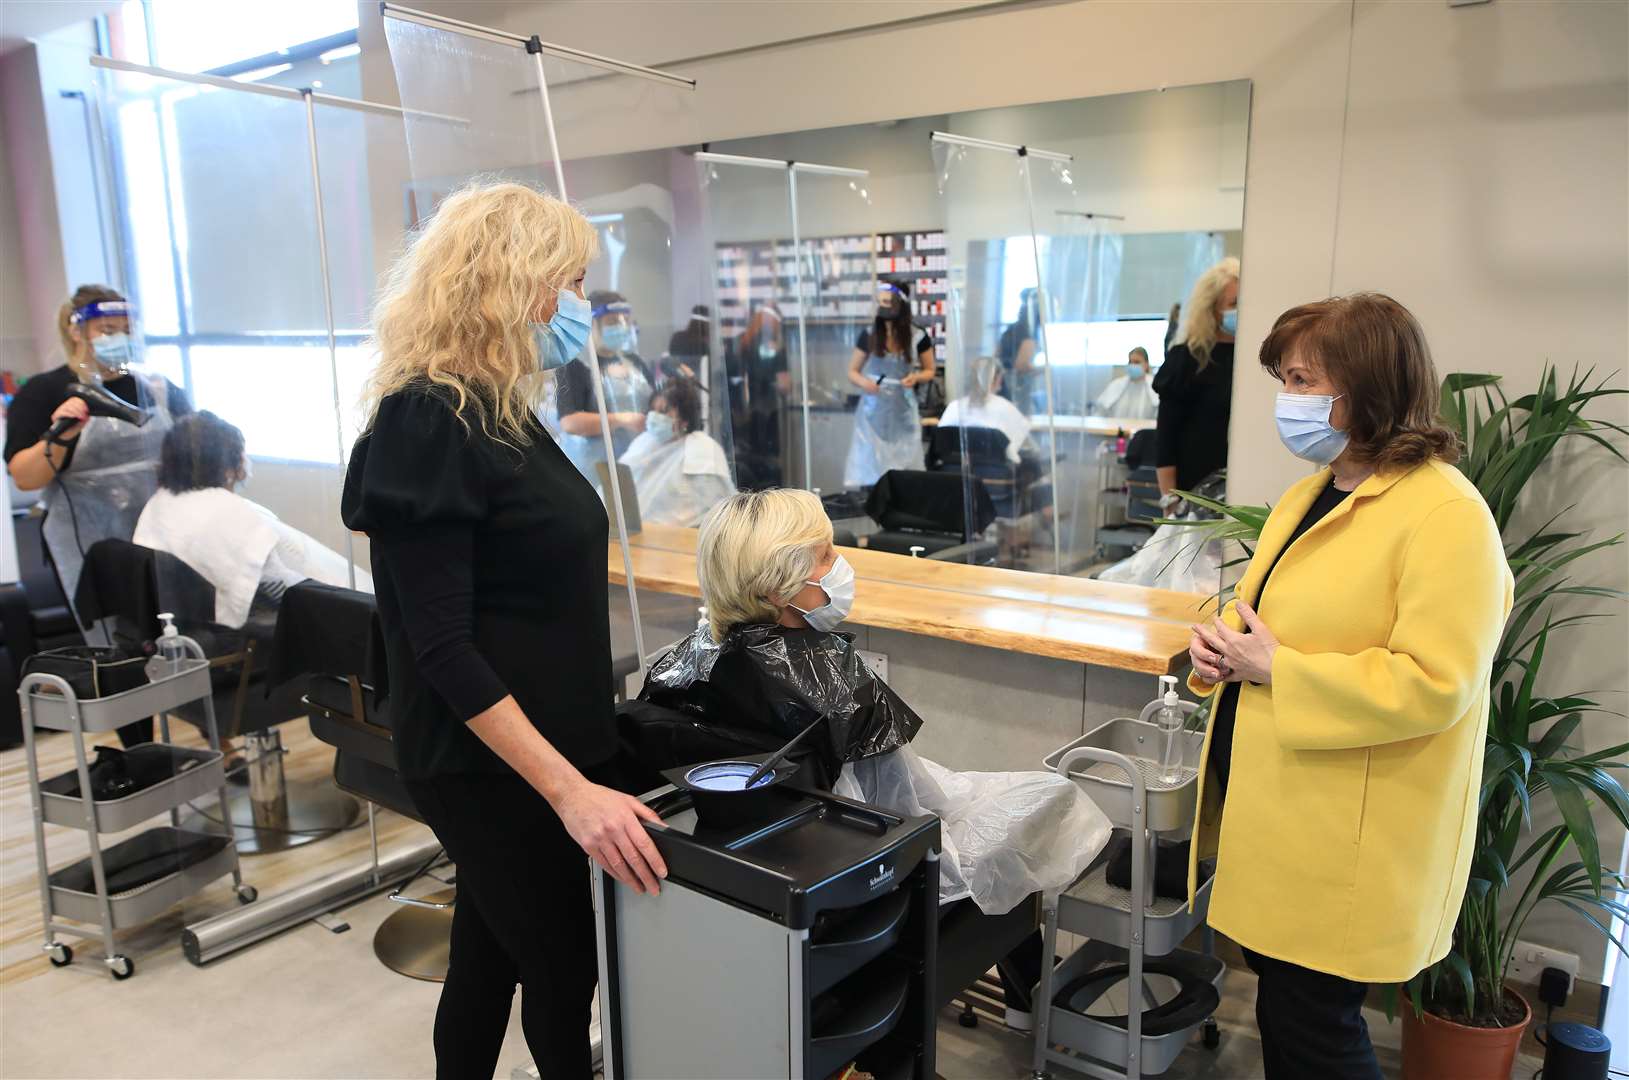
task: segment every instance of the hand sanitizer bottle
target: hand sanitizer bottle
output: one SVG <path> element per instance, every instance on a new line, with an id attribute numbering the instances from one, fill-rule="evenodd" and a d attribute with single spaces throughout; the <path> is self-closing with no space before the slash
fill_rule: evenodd
<path id="1" fill-rule="evenodd" d="M 174 614 L 161 612 L 157 617 L 165 624 L 155 643 L 155 653 L 147 662 L 144 669 L 151 683 L 178 674 L 187 655 L 174 621 Z"/>

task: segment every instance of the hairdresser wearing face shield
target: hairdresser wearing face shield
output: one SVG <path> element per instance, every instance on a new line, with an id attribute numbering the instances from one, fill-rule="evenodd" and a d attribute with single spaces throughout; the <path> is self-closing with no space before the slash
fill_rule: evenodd
<path id="1" fill-rule="evenodd" d="M 367 533 L 386 649 L 396 761 L 415 805 L 457 865 L 459 891 L 451 935 L 451 961 L 433 1029 L 438 1077 L 492 1076 L 518 982 L 526 1040 L 544 1076 L 586 1078 L 591 1074 L 588 1029 L 596 969 L 594 924 L 584 852 L 635 891 L 655 891 L 666 869 L 641 825 L 655 816 L 636 800 L 609 787 L 616 741 L 612 712 L 611 648 L 604 565 L 609 526 L 602 502 L 533 415 L 544 373 L 572 365 L 589 338 L 590 308 L 582 294 L 584 269 L 598 249 L 594 228 L 569 205 L 519 184 L 474 185 L 449 196 L 392 271 L 373 318 L 379 358 L 365 395 L 368 423 L 351 456 L 341 508 L 347 526 Z"/>
<path id="2" fill-rule="evenodd" d="M 1192 628 L 1190 688 L 1214 696 L 1192 857 L 1218 855 L 1208 922 L 1240 944 L 1258 977 L 1257 1013 L 1268 1079 L 1380 1077 L 1361 1010 L 1367 983 L 1401 983 L 1446 954 L 1467 882 L 1486 724 L 1491 661 L 1512 601 L 1512 581 L 1496 524 L 1476 488 L 1453 466 L 1460 449 L 1455 435 L 1438 421 L 1439 383 L 1420 326 L 1402 305 L 1376 293 L 1299 306 L 1281 315 L 1260 350 L 1261 365 L 1283 383 L 1275 409 L 1280 436 L 1291 452 L 1320 468 L 1277 499 L 1247 570 L 1220 619 Z"/>
<path id="3" fill-rule="evenodd" d="M 68 602 L 73 603 L 85 551 L 102 538 L 130 539 L 142 509 L 157 488 L 160 447 L 173 418 L 193 411 L 184 392 L 163 378 L 132 371 L 140 340 L 132 325 L 133 306 L 112 288 L 88 284 L 78 289 L 59 311 L 58 328 L 67 364 L 28 379 L 9 406 L 4 456 L 13 481 L 24 491 L 48 488 L 43 536 Z M 87 401 L 69 390 L 75 385 L 99 388 L 150 416 L 143 426 L 112 415 L 92 415 Z M 92 644 L 106 644 L 98 627 L 87 634 Z"/>
<path id="4" fill-rule="evenodd" d="M 643 429 L 655 381 L 651 370 L 638 351 L 638 333 L 631 306 L 620 293 L 599 289 L 588 296 L 591 312 L 591 338 L 597 371 L 592 373 L 584 364 L 572 364 L 558 373 L 556 402 L 563 434 L 562 448 L 590 481 L 597 483 L 595 463 L 605 461 L 605 447 L 601 436 L 600 407 L 592 380 L 598 376 L 614 453 L 619 458 Z"/>

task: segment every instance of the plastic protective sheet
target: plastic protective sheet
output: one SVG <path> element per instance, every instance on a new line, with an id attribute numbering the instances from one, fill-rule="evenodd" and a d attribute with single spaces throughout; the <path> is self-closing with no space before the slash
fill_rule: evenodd
<path id="1" fill-rule="evenodd" d="M 809 411 L 803 407 L 804 368 L 798 321 L 788 312 L 777 252 L 790 250 L 792 230 L 787 169 L 698 159 L 695 163 L 706 225 L 705 236 L 711 262 L 713 355 L 723 358 L 722 394 L 713 395 L 730 413 L 733 436 L 733 465 L 739 487 L 752 490 L 783 486 L 807 487 L 810 483 L 804 467 L 802 431 Z"/>
<path id="2" fill-rule="evenodd" d="M 180 616 L 183 631 L 211 623 L 240 624 L 248 594 L 270 618 L 282 588 L 298 575 L 350 582 L 349 536 L 338 519 L 345 437 L 337 421 L 336 402 L 341 396 L 330 351 L 307 103 L 300 99 L 105 69 L 101 83 L 108 138 L 123 181 L 129 223 L 123 234 L 126 271 L 136 302 L 159 316 L 146 327 L 147 354 L 154 368 L 183 390 L 193 408 L 215 414 L 177 419 L 175 427 L 147 424 L 143 438 L 163 440 L 171 474 L 191 485 L 185 496 L 170 491 L 146 506 L 130 537 L 182 559 L 160 563 L 158 604 Z M 215 608 L 193 611 L 185 601 L 194 594 L 189 574 L 202 575 L 217 595 Z M 186 411 L 171 401 L 170 416 Z"/>
<path id="3" fill-rule="evenodd" d="M 1233 585 L 1242 574 L 1243 564 L 1228 565 L 1244 556 L 1243 549 L 1235 541 L 1205 540 L 1194 529 L 1165 523 L 1134 554 L 1100 572 L 1098 580 L 1173 590 L 1214 594 Z"/>
<path id="4" fill-rule="evenodd" d="M 970 520 L 982 486 L 997 510 L 998 561 L 1017 568 L 1050 572 L 1055 569 L 1052 494 L 1054 465 L 1049 424 L 1052 388 L 1045 350 L 1045 297 L 1039 288 L 1026 182 L 1026 159 L 1010 151 L 935 141 L 933 145 L 937 184 L 944 212 L 947 265 L 947 409 L 935 434 L 935 460 L 960 471 Z"/>
<path id="5" fill-rule="evenodd" d="M 765 731 L 787 741 L 821 717 L 828 719 L 824 742 L 818 744 L 827 776 L 837 776 L 841 766 L 905 747 L 920 728 L 923 720 L 860 660 L 849 635 L 756 624 L 736 628 L 719 644 L 702 625 L 651 667 L 640 698 L 706 720 L 707 724 L 747 731 Z"/>
<path id="6" fill-rule="evenodd" d="M 922 757 L 909 746 L 844 766 L 833 793 L 908 816 L 933 813 L 941 819 L 940 904 L 970 896 L 984 914 L 1005 914 L 1033 892 L 1060 890 L 1076 880 L 1107 843 L 1112 827 L 1101 809 L 1069 778 L 1042 771 L 995 773 L 953 771 Z"/>
<path id="7" fill-rule="evenodd" d="M 1057 572 L 1072 573 L 1093 560 L 1096 548 L 1095 527 L 1100 486 L 1096 464 L 1099 451 L 1106 445 L 1111 453 L 1117 436 L 1111 420 L 1096 434 L 1088 430 L 1086 419 L 1094 413 L 1093 404 L 1114 376 L 1123 374 L 1125 359 L 1110 329 L 1118 319 L 1122 242 L 1113 220 L 1103 215 L 1119 208 L 1089 205 L 1075 177 L 1078 163 L 1025 157 L 1029 193 L 1033 201 L 1039 277 L 1048 306 L 1044 331 L 1052 386 L 1052 415 L 1045 426 L 1057 455 L 1052 491 L 1057 537 Z"/>

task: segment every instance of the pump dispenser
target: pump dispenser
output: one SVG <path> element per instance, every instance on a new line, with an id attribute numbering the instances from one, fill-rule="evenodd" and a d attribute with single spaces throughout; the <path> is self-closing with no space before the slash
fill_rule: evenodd
<path id="1" fill-rule="evenodd" d="M 155 653 L 147 662 L 144 669 L 150 682 L 156 682 L 179 673 L 186 655 L 185 647 L 175 624 L 173 613 L 159 613 L 158 617 L 164 625 L 155 643 Z"/>
<path id="2" fill-rule="evenodd" d="M 1162 737 L 1161 769 L 1160 778 L 1163 783 L 1174 784 L 1180 779 L 1182 742 L 1180 736 L 1185 725 L 1185 718 L 1176 689 L 1176 676 L 1162 675 L 1159 679 L 1162 691 L 1161 704 L 1155 718 Z"/>

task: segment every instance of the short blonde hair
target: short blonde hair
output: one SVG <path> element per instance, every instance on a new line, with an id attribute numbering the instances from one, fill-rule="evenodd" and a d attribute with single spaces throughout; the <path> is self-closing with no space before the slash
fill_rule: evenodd
<path id="1" fill-rule="evenodd" d="M 698 575 L 712 635 L 719 642 L 737 625 L 778 620 L 780 610 L 771 597 L 790 598 L 809 580 L 817 561 L 818 548 L 832 540 L 834 530 L 819 498 L 811 492 L 789 488 L 735 493 L 711 510 L 700 527 L 698 550 Z"/>
<path id="2" fill-rule="evenodd" d="M 1196 282 L 1185 307 L 1186 319 L 1181 340 L 1195 360 L 1199 370 L 1206 368 L 1211 361 L 1211 354 L 1221 329 L 1214 309 L 1216 302 L 1229 285 L 1239 280 L 1241 266 L 1238 258 L 1229 256 L 1209 268 Z"/>
<path id="3" fill-rule="evenodd" d="M 446 198 L 391 269 L 373 312 L 373 333 L 379 359 L 367 383 L 362 406 L 370 429 L 381 400 L 410 386 L 426 382 L 454 393 L 461 420 L 469 406 L 486 435 L 517 446 L 530 442 L 531 414 L 544 388 L 530 324 L 545 296 L 570 285 L 577 270 L 596 256 L 599 242 L 593 226 L 574 208 L 554 197 L 520 184 L 476 180 Z"/>

